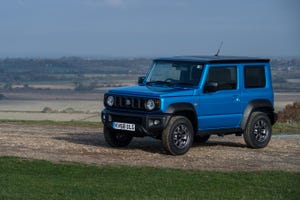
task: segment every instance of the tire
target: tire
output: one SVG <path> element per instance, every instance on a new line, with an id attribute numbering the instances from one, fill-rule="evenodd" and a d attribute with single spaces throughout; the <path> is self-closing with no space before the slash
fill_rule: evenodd
<path id="1" fill-rule="evenodd" d="M 243 135 L 244 137 L 245 143 L 246 143 L 248 147 L 256 149 L 259 148 L 263 148 L 267 146 L 271 138 L 272 132 L 272 128 L 271 123 L 269 118 L 266 113 L 260 112 L 253 112 L 251 115 L 245 131 Z"/>
<path id="2" fill-rule="evenodd" d="M 176 155 L 182 155 L 186 153 L 190 148 L 192 146 L 194 133 L 192 124 L 191 123 L 186 117 L 180 116 L 176 116 L 171 118 L 167 127 L 163 130 L 162 137 L 162 143 L 164 147 L 164 148 L 169 154 Z"/>
<path id="3" fill-rule="evenodd" d="M 133 137 L 131 135 L 124 133 L 119 133 L 106 127 L 104 127 L 104 137 L 106 142 L 112 147 L 124 147 L 128 145 L 131 141 Z"/>
<path id="4" fill-rule="evenodd" d="M 206 135 L 196 135 L 194 138 L 194 142 L 196 143 L 200 143 L 203 144 L 201 143 L 206 143 L 210 137 L 212 135 L 208 134 Z"/>

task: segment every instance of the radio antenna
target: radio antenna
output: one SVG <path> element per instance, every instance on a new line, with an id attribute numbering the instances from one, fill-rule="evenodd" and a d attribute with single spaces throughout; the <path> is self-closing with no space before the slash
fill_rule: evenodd
<path id="1" fill-rule="evenodd" d="M 213 56 L 219 56 L 220 51 L 223 45 L 223 41 L 222 40 L 216 54 Z"/>

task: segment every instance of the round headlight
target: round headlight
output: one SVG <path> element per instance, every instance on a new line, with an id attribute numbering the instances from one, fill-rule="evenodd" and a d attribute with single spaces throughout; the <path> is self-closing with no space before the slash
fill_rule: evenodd
<path id="1" fill-rule="evenodd" d="M 145 108 L 148 110 L 153 110 L 155 108 L 155 104 L 154 100 L 150 99 L 148 99 L 145 104 Z"/>
<path id="2" fill-rule="evenodd" d="M 114 97 L 112 96 L 108 96 L 106 100 L 107 105 L 109 106 L 113 106 L 114 102 Z"/>

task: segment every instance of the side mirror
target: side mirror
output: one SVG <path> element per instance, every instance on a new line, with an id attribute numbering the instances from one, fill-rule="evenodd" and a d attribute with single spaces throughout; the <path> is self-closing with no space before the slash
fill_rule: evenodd
<path id="1" fill-rule="evenodd" d="M 138 84 L 143 84 L 144 80 L 145 80 L 145 76 L 140 76 L 142 77 L 138 77 Z"/>
<path id="2" fill-rule="evenodd" d="M 207 93 L 214 92 L 218 91 L 218 83 L 216 82 L 207 82 L 205 85 L 204 89 L 204 93 Z"/>

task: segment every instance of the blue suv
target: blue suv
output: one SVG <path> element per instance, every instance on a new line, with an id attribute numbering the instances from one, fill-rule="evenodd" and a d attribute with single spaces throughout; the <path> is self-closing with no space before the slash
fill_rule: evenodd
<path id="1" fill-rule="evenodd" d="M 145 77 L 139 77 L 138 85 L 111 89 L 104 96 L 104 104 L 105 108 L 102 112 L 101 116 L 104 127 L 104 134 L 106 142 L 113 147 L 123 147 L 128 145 L 134 137 L 150 136 L 161 140 L 166 151 L 173 155 L 181 155 L 186 153 L 194 142 L 206 142 L 212 134 L 222 135 L 233 134 L 239 136 L 243 135 L 247 145 L 252 148 L 263 148 L 270 142 L 272 131 L 272 126 L 276 120 L 276 115 L 274 111 L 274 102 L 269 59 L 242 57 L 214 56 L 178 56 L 172 57 L 155 59 Z"/>

